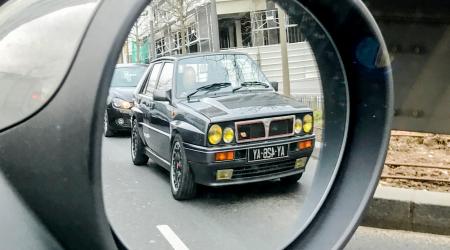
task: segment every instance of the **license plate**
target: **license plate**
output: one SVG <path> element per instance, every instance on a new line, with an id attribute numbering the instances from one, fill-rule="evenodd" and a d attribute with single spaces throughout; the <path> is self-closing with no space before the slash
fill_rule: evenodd
<path id="1" fill-rule="evenodd" d="M 277 146 L 272 146 L 256 148 L 248 150 L 248 161 L 256 161 L 267 160 L 286 157 L 289 155 L 287 155 L 288 149 L 288 145 L 275 145 Z"/>

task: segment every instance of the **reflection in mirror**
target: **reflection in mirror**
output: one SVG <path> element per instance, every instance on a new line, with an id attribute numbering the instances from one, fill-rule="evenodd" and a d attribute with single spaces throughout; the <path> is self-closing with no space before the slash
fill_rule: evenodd
<path id="1" fill-rule="evenodd" d="M 325 140 L 325 112 L 336 108 L 324 109 L 323 83 L 340 86 L 335 88 L 333 105 L 346 111 L 346 98 L 344 74 L 331 41 L 316 20 L 298 4 L 290 3 L 281 7 L 274 0 L 233 0 L 229 1 L 181 0 L 154 0 L 142 12 L 132 27 L 119 56 L 109 93 L 104 118 L 104 135 L 102 157 L 103 188 L 106 211 L 113 229 L 130 249 L 270 249 L 279 248 L 303 226 L 307 224 L 308 214 L 312 214 L 332 182 L 343 137 L 336 136 L 328 145 Z M 336 135 L 344 135 L 345 129 L 346 113 L 333 112 L 344 117 L 334 122 L 333 130 Z M 305 205 L 314 185 L 319 185 L 309 206 Z M 323 155 L 326 150 L 330 151 L 330 159 Z M 285 9 L 293 10 L 293 14 L 286 13 Z"/>

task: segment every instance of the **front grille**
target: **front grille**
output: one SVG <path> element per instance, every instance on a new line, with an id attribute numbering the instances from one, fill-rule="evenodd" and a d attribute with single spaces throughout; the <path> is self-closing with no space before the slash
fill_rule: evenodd
<path id="1" fill-rule="evenodd" d="M 293 130 L 293 118 L 291 118 L 287 119 L 275 120 L 270 123 L 269 132 L 269 136 L 278 136 L 286 134 L 291 134 Z"/>
<path id="2" fill-rule="evenodd" d="M 293 127 L 295 116 L 291 115 L 289 116 L 277 117 L 257 119 L 253 120 L 236 122 L 237 142 L 242 142 L 262 140 L 266 139 L 282 137 L 289 136 L 293 135 Z"/>
<path id="3" fill-rule="evenodd" d="M 256 123 L 251 123 L 239 125 L 237 125 L 238 136 L 238 140 L 249 140 L 253 139 L 264 138 L 265 136 L 265 127 L 263 123 L 261 122 L 254 122 Z"/>
<path id="4" fill-rule="evenodd" d="M 295 160 L 283 160 L 285 161 L 280 161 L 268 163 L 261 164 L 255 163 L 250 163 L 246 165 L 240 167 L 234 168 L 233 173 L 232 179 L 240 179 L 267 175 L 280 173 L 289 171 L 294 169 L 295 165 Z"/>
<path id="5" fill-rule="evenodd" d="M 118 120 L 120 119 L 116 119 L 115 122 L 118 126 L 127 128 L 131 128 L 131 120 L 128 118 L 124 118 L 126 117 L 122 118 L 124 121 L 124 123 L 123 124 L 119 124 Z"/>

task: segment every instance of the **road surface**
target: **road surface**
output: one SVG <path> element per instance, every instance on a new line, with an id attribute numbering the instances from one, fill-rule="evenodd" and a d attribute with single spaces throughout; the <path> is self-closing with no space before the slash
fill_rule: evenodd
<path id="1" fill-rule="evenodd" d="M 300 209 L 309 189 L 317 162 L 313 157 L 308 164 L 307 170 L 298 185 L 287 188 L 276 181 L 240 186 L 221 188 L 201 188 L 198 197 L 194 200 L 180 202 L 172 199 L 168 172 L 150 161 L 148 165 L 137 167 L 132 164 L 130 156 L 130 139 L 126 136 L 122 137 L 105 138 L 103 144 L 103 158 L 102 169 L 105 204 L 108 217 L 115 231 L 130 249 L 223 249 L 279 249 L 286 239 L 291 236 Z M 397 231 L 364 228 L 360 228 L 348 245 L 347 249 L 439 249 L 450 249 L 450 238 L 446 237 Z"/>
<path id="2" fill-rule="evenodd" d="M 105 204 L 107 214 L 114 228 L 131 249 L 173 249 L 158 227 L 160 225 L 168 225 L 173 232 L 191 249 L 278 249 L 283 239 L 289 237 L 311 181 L 316 161 L 313 157 L 307 166 L 308 170 L 298 184 L 287 188 L 278 181 L 267 182 L 242 186 L 236 186 L 221 188 L 202 188 L 197 198 L 193 200 L 180 202 L 173 199 L 171 193 L 168 173 L 163 169 L 150 161 L 147 166 L 134 166 L 130 157 L 130 139 L 126 137 L 105 138 L 103 145 L 103 157 L 102 169 Z"/>

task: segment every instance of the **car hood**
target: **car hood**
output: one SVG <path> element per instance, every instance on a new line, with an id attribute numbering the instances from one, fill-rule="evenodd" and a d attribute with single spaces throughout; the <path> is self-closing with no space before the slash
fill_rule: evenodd
<path id="1" fill-rule="evenodd" d="M 111 87 L 109 93 L 109 98 L 118 98 L 122 99 L 126 101 L 130 101 L 130 103 L 133 99 L 134 92 L 135 88 L 133 87 Z"/>
<path id="2" fill-rule="evenodd" d="M 311 111 L 306 106 L 292 98 L 273 92 L 253 92 L 246 94 L 236 94 L 218 97 L 208 97 L 187 101 L 183 101 L 180 103 L 202 114 L 207 117 L 213 122 L 232 120 L 238 120 L 281 115 L 292 114 L 300 112 Z"/>

